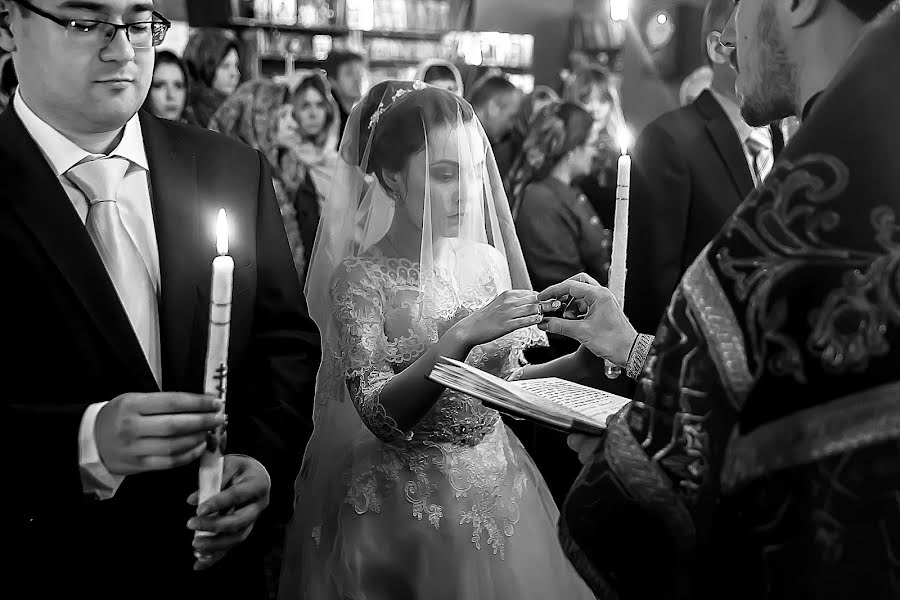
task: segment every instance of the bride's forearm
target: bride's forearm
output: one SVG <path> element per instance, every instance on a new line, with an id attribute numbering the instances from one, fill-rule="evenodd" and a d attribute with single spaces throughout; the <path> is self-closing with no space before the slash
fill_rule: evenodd
<path id="1" fill-rule="evenodd" d="M 411 365 L 391 378 L 381 391 L 380 401 L 387 414 L 396 421 L 398 428 L 404 431 L 410 431 L 430 410 L 446 388 L 428 379 L 438 357 L 444 356 L 461 361 L 465 359 L 470 349 L 457 335 L 452 328 Z"/>

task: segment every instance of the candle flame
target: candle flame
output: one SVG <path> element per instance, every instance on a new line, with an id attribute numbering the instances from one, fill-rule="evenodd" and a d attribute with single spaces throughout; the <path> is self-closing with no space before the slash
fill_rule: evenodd
<path id="1" fill-rule="evenodd" d="M 229 234 L 227 216 L 224 209 L 220 209 L 217 216 L 216 233 L 216 243 L 217 253 L 220 255 L 227 255 L 229 248 Z"/>
<path id="2" fill-rule="evenodd" d="M 623 155 L 627 154 L 632 142 L 632 136 L 628 128 L 623 126 L 621 130 L 618 135 L 618 143 L 621 150 L 621 154 Z"/>
<path id="3" fill-rule="evenodd" d="M 619 22 L 628 20 L 629 14 L 629 8 L 630 0 L 610 0 L 610 20 Z"/>

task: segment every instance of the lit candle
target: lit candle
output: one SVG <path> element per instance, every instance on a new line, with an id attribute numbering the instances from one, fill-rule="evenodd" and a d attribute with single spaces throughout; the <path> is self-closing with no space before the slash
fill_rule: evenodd
<path id="1" fill-rule="evenodd" d="M 233 281 L 234 261 L 228 254 L 228 225 L 225 209 L 219 210 L 216 226 L 216 246 L 218 256 L 213 260 L 209 317 L 209 329 L 205 373 L 204 394 L 218 397 L 225 402 L 227 389 L 227 367 Z M 223 462 L 222 443 L 224 439 L 224 425 L 208 433 L 206 450 L 201 458 L 199 477 L 199 503 L 203 502 L 219 492 L 222 484 Z"/>
<path id="2" fill-rule="evenodd" d="M 631 159 L 628 153 L 628 147 L 630 143 L 630 135 L 627 129 L 623 128 L 619 141 L 621 152 L 618 162 L 617 175 L 616 201 L 610 271 L 609 276 L 609 288 L 620 307 L 624 310 L 625 290 L 627 267 L 627 255 L 631 164 Z M 615 379 L 620 375 L 622 369 L 606 360 L 605 371 L 608 378 Z"/>

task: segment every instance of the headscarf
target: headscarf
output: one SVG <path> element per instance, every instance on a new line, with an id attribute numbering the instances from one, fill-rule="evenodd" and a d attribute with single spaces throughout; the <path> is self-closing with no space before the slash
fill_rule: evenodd
<path id="1" fill-rule="evenodd" d="M 324 174 L 329 171 L 335 155 L 333 145 L 330 150 L 331 159 L 327 158 L 326 144 L 335 143 L 337 132 L 335 125 L 336 119 L 332 119 L 332 126 L 319 138 L 322 145 L 322 152 L 308 162 L 301 159 L 300 145 L 286 145 L 276 138 L 279 126 L 284 120 L 293 118 L 291 100 L 300 83 L 314 74 L 305 70 L 279 83 L 269 80 L 255 80 L 244 83 L 218 110 L 210 121 L 209 128 L 238 140 L 262 152 L 271 166 L 276 194 L 299 278 L 303 280 L 306 268 L 305 253 L 296 211 L 293 200 L 299 186 L 303 183 L 308 168 L 311 177 L 318 178 L 317 172 Z M 325 194 L 328 187 L 323 176 L 319 194 Z"/>
<path id="2" fill-rule="evenodd" d="M 296 72 L 284 81 L 293 94 L 310 84 L 324 97 L 328 115 L 322 132 L 294 154 L 311 178 L 321 202 L 328 195 L 338 147 L 341 123 L 340 116 L 340 108 L 332 93 L 331 86 L 325 74 L 317 70 L 305 70 Z"/>
<path id="3" fill-rule="evenodd" d="M 231 49 L 239 52 L 238 42 L 232 32 L 214 28 L 202 28 L 192 33 L 184 52 L 184 57 L 191 79 L 191 87 L 187 104 L 192 107 L 195 116 L 200 126 L 207 127 L 211 118 L 218 108 L 227 98 L 226 94 L 212 87 L 218 67 Z"/>
<path id="4" fill-rule="evenodd" d="M 162 50 L 156 52 L 154 67 L 154 72 L 160 66 L 166 64 L 172 64 L 178 67 L 181 71 L 183 75 L 185 83 L 185 104 L 180 118 L 180 122 L 191 124 L 196 124 L 197 122 L 190 103 L 191 79 L 187 65 L 185 61 L 172 51 L 166 50 Z M 142 109 L 153 114 L 151 96 L 149 92 L 142 106 Z"/>

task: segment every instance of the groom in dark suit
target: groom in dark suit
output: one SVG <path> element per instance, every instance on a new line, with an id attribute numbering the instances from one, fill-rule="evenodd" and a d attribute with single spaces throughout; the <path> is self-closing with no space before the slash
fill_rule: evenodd
<path id="1" fill-rule="evenodd" d="M 629 266 L 625 305 L 628 316 L 639 331 L 654 331 L 681 277 L 706 244 L 710 242 L 744 198 L 767 173 L 773 161 L 772 137 L 768 129 L 756 129 L 746 124 L 740 115 L 735 89 L 736 76 L 727 53 L 723 51 L 719 39 L 733 7 L 733 0 L 711 0 L 704 13 L 702 42 L 713 72 L 711 89 L 704 90 L 692 104 L 666 114 L 647 126 L 638 139 L 635 149 L 631 192 Z"/>
<path id="2" fill-rule="evenodd" d="M 264 598 L 261 558 L 267 543 L 259 516 L 273 492 L 289 508 L 291 483 L 311 428 L 307 415 L 319 358 L 318 335 L 307 314 L 286 241 L 266 162 L 258 153 L 206 131 L 161 121 L 138 111 L 151 83 L 154 49 L 164 38 L 168 22 L 143 0 L 95 0 L 91 2 L 0 0 L 0 46 L 12 53 L 21 87 L 0 120 L 0 245 L 4 277 L 0 414 L 0 450 L 7 461 L 1 519 L 7 558 L 3 568 L 4 589 L 14 597 L 171 598 Z M 216 212 L 225 207 L 231 227 L 229 251 L 235 262 L 227 405 L 229 440 L 226 457 L 223 491 L 199 507 L 191 506 L 207 430 L 220 422 L 217 400 L 202 393 Z M 194 541 L 194 530 L 215 533 Z"/>

